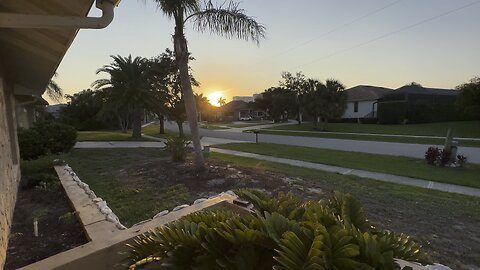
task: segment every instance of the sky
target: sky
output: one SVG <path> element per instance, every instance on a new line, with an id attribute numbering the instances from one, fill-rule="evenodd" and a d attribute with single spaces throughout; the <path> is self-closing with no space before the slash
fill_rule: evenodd
<path id="1" fill-rule="evenodd" d="M 324 81 L 330 78 L 338 79 L 349 88 L 358 85 L 375 85 L 394 89 L 411 82 L 417 82 L 427 87 L 452 88 L 480 75 L 480 0 L 325 0 L 244 0 L 239 4 L 248 14 L 267 27 L 267 36 L 259 45 L 241 40 L 230 40 L 207 33 L 198 33 L 187 24 L 186 34 L 190 51 L 196 60 L 190 63 L 195 77 L 202 85 L 193 91 L 207 95 L 218 92 L 229 101 L 234 96 L 248 96 L 278 85 L 283 71 L 302 72 L 308 77 Z M 122 0 L 116 11 L 114 22 L 104 30 L 81 30 L 59 67 L 57 81 L 67 94 L 72 94 L 88 88 L 94 80 L 105 77 L 105 75 L 95 73 L 98 68 L 111 62 L 110 55 L 153 57 L 172 47 L 173 22 L 163 15 L 150 0 Z M 94 7 L 90 16 L 96 16 L 101 13 Z"/>

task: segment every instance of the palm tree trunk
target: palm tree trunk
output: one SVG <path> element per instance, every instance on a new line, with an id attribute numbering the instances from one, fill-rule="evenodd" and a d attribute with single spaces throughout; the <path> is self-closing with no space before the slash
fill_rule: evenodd
<path id="1" fill-rule="evenodd" d="M 176 122 L 178 127 L 179 133 L 179 137 L 183 138 L 184 136 L 183 123 L 182 121 L 178 121 Z"/>
<path id="2" fill-rule="evenodd" d="M 178 22 L 175 29 L 174 42 L 176 60 L 179 67 L 180 79 L 183 96 L 185 104 L 186 112 L 192 138 L 195 154 L 195 162 L 197 170 L 201 171 L 205 169 L 205 163 L 200 141 L 200 135 L 198 125 L 196 103 L 191 84 L 189 73 L 188 60 L 189 56 L 187 44 L 183 31 L 183 24 Z"/>
<path id="3" fill-rule="evenodd" d="M 127 129 L 125 121 L 121 116 L 117 116 L 119 122 L 119 126 L 121 130 L 122 133 L 127 133 Z"/>
<path id="4" fill-rule="evenodd" d="M 165 134 L 165 128 L 164 117 L 161 113 L 159 116 L 159 134 Z"/>
<path id="5" fill-rule="evenodd" d="M 133 113 L 132 133 L 132 137 L 137 140 L 141 139 L 141 126 L 142 114 L 142 110 L 139 108 L 134 108 Z"/>
<path id="6" fill-rule="evenodd" d="M 328 123 L 328 118 L 324 118 L 324 119 L 321 129 L 322 131 L 326 131 L 326 127 Z"/>

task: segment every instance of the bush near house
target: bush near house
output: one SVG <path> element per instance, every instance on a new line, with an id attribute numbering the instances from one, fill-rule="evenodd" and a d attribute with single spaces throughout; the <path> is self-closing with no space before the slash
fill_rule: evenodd
<path id="1" fill-rule="evenodd" d="M 18 131 L 18 138 L 21 158 L 25 160 L 37 159 L 39 157 L 44 155 L 61 153 L 70 151 L 76 142 L 77 132 L 75 128 L 71 126 L 51 121 L 37 123 L 34 127 L 27 129 L 22 129 Z"/>
<path id="2" fill-rule="evenodd" d="M 406 118 L 408 107 L 407 102 L 403 101 L 390 101 L 386 102 L 378 103 L 378 117 L 379 123 L 384 124 L 398 124 L 403 123 Z"/>

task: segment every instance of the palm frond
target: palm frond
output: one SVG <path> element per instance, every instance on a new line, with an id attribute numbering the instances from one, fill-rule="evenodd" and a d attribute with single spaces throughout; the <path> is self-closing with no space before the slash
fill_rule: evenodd
<path id="1" fill-rule="evenodd" d="M 163 12 L 168 18 L 173 18 L 187 14 L 193 13 L 199 11 L 200 7 L 198 0 L 152 0 L 157 4 L 157 8 Z"/>
<path id="2" fill-rule="evenodd" d="M 256 19 L 245 14 L 245 10 L 239 8 L 239 3 L 233 2 L 216 6 L 210 1 L 204 4 L 204 6 L 201 11 L 193 13 L 184 20 L 193 19 L 194 28 L 201 32 L 209 31 L 209 32 L 230 38 L 236 38 L 259 43 L 261 39 L 265 38 L 266 27 L 254 20 Z"/>
<path id="3" fill-rule="evenodd" d="M 48 84 L 46 89 L 46 93 L 50 99 L 51 99 L 57 102 L 61 102 L 63 98 L 63 90 L 54 80 L 50 80 Z"/>

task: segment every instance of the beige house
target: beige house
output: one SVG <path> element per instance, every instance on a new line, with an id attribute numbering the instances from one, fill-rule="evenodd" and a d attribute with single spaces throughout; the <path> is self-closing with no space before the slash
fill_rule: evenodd
<path id="1" fill-rule="evenodd" d="M 347 107 L 342 117 L 342 118 L 346 119 L 373 118 L 377 118 L 377 104 L 379 99 L 386 93 L 387 93 L 393 90 L 383 87 L 360 85 L 344 90 L 347 94 Z"/>
<path id="2" fill-rule="evenodd" d="M 0 269 L 3 269 L 11 221 L 16 199 L 17 189 L 20 178 L 19 153 L 16 132 L 18 125 L 27 129 L 33 121 L 32 106 L 43 102 L 41 96 L 74 39 L 79 29 L 84 28 L 94 28 L 99 29 L 108 26 L 113 19 L 114 9 L 119 0 L 68 0 L 2 0 L 0 4 Z M 94 5 L 103 11 L 102 17 L 88 19 L 87 15 Z"/>

